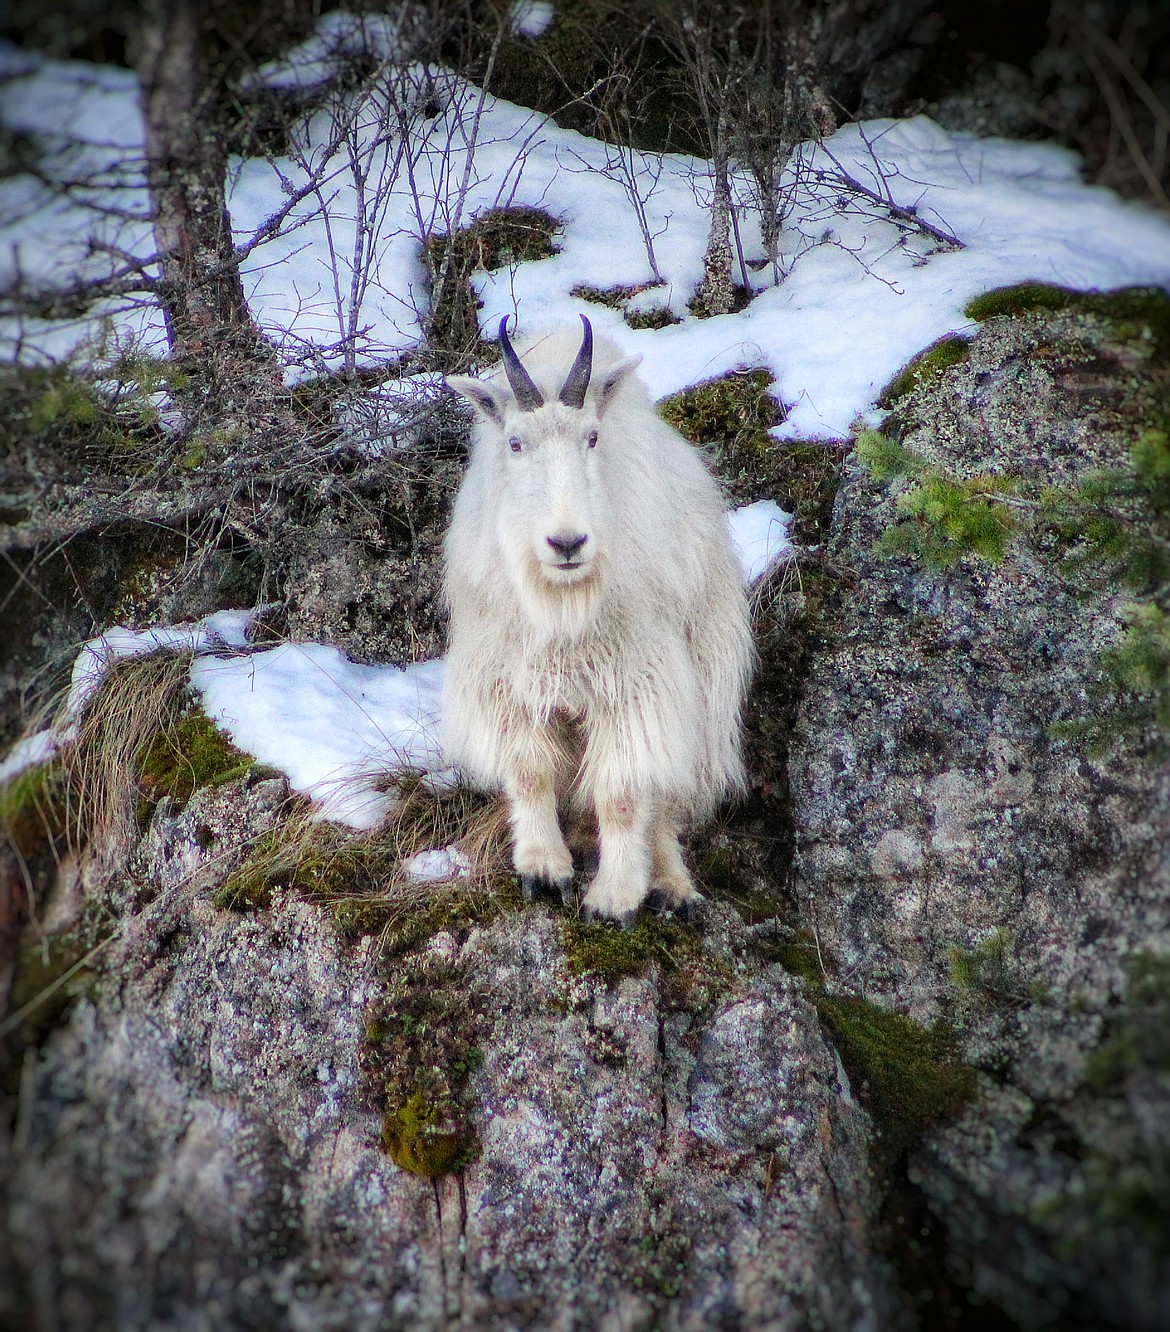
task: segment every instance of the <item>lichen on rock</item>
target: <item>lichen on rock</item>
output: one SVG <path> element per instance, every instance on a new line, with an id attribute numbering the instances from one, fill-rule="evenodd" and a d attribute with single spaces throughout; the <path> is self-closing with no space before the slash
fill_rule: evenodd
<path id="1" fill-rule="evenodd" d="M 1017 505 L 1054 491 L 1068 498 L 1091 472 L 1130 466 L 1133 444 L 1165 402 L 1164 294 L 1078 297 L 1027 290 L 980 303 L 972 317 L 987 318 L 962 359 L 898 399 L 877 440 L 845 464 L 827 555 L 855 575 L 838 602 L 839 632 L 817 663 L 800 707 L 790 760 L 797 842 L 794 891 L 829 963 L 864 1000 L 928 1025 L 945 1020 L 978 1080 L 957 1121 L 936 1123 L 909 1152 L 909 1174 L 947 1229 L 947 1265 L 1023 1328 L 1071 1325 L 1156 1328 L 1167 1306 L 1163 1233 L 1145 1219 L 1164 1165 L 1157 1143 L 1166 1134 L 1164 1076 L 1143 1037 L 1151 1000 L 1127 980 L 1142 950 L 1160 957 L 1170 945 L 1166 848 L 1170 843 L 1170 798 L 1161 740 L 1150 712 L 1108 724 L 1108 746 L 1094 748 L 1065 724 L 1111 706 L 1103 664 L 1125 631 L 1125 588 L 1105 561 L 1073 570 L 1035 510 L 1016 511 L 994 563 L 970 539 L 939 560 L 922 541 L 891 543 L 885 535 L 900 521 L 913 537 L 933 515 L 897 500 L 929 474 Z M 1098 1073 L 1123 1048 L 1124 1084 L 1102 1087 Z"/>

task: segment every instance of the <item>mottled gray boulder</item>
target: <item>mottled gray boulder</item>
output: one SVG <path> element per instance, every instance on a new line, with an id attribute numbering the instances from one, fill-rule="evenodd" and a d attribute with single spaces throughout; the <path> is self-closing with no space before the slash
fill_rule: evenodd
<path id="1" fill-rule="evenodd" d="M 385 961 L 378 933 L 346 943 L 324 906 L 278 890 L 270 908 L 244 915 L 214 906 L 214 889 L 284 799 L 283 782 L 242 780 L 197 793 L 181 812 L 161 805 L 113 899 L 127 910 L 85 996 L 24 1066 L 9 1188 L 9 1237 L 32 1325 L 57 1329 L 132 1328 L 744 1327 L 874 1329 L 891 1325 L 897 1306 L 884 1265 L 871 1254 L 867 1124 L 798 984 L 779 967 L 754 960 L 748 930 L 730 909 L 714 907 L 704 940 L 724 981 L 689 1011 L 670 1001 L 657 963 L 611 986 L 568 967 L 561 915 L 539 907 L 503 912 L 478 929 L 439 931 L 406 955 Z M 461 1171 L 430 1180 L 400 1169 L 381 1145 L 383 1103 L 366 1061 L 367 1024 L 382 995 L 412 968 L 488 997 L 476 1036 L 483 1058 L 471 1081 L 471 1122 L 478 1145 Z"/>
<path id="2" fill-rule="evenodd" d="M 948 1228 L 950 1268 L 1023 1325 L 1152 1328 L 1170 1325 L 1170 1229 L 1165 1197 L 1170 1129 L 1170 1049 L 1151 1034 L 1170 1017 L 1170 783 L 1165 751 L 1147 732 L 1121 733 L 1102 755 L 1049 729 L 1099 708 L 1097 653 L 1117 640 L 1125 598 L 1113 584 L 1065 575 L 1044 536 L 1018 544 L 998 567 L 971 556 L 939 573 L 908 557 L 881 558 L 873 547 L 896 517 L 892 487 L 877 485 L 854 457 L 845 468 L 825 557 L 834 586 L 817 629 L 830 646 L 812 665 L 791 753 L 797 896 L 832 966 L 863 996 L 928 1022 L 945 1017 L 957 1027 L 966 1057 L 983 1071 L 979 1093 L 955 1126 L 934 1131 L 911 1159 L 911 1172 Z M 997 321 L 978 332 L 967 360 L 899 402 L 887 429 L 922 457 L 958 477 L 1010 472 L 1036 487 L 1072 483 L 1095 466 L 1119 466 L 1163 389 L 1151 339 L 1078 314 Z"/>

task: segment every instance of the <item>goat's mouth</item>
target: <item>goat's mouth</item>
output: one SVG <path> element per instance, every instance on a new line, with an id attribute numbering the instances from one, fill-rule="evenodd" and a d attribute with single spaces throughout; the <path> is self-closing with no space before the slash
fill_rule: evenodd
<path id="1" fill-rule="evenodd" d="M 540 562 L 544 576 L 554 583 L 563 585 L 583 581 L 595 572 L 595 562 L 593 558 L 587 557 L 583 559 Z"/>

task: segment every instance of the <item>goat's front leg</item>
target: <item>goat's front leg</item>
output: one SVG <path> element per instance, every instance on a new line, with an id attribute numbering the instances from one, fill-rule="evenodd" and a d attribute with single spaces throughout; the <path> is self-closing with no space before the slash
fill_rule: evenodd
<path id="1" fill-rule="evenodd" d="M 598 871 L 583 901 L 583 914 L 586 920 L 609 919 L 627 925 L 647 896 L 650 884 L 651 856 L 649 833 L 652 809 L 650 799 L 635 793 L 606 794 L 599 794 L 596 803 L 599 832 L 600 863 Z"/>
<path id="2" fill-rule="evenodd" d="M 573 864 L 558 820 L 554 770 L 539 771 L 532 767 L 517 774 L 505 783 L 509 818 L 513 841 L 513 864 L 519 876 L 524 897 L 531 901 L 540 890 L 556 894 L 566 905 L 572 898 Z"/>

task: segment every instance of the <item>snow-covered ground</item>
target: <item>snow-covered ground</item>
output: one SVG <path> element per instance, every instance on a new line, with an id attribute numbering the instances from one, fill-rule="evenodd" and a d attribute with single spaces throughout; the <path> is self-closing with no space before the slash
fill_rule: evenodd
<path id="1" fill-rule="evenodd" d="M 962 309 L 971 296 L 995 286 L 1031 278 L 1088 289 L 1139 283 L 1170 285 L 1170 221 L 1152 210 L 1081 182 L 1076 157 L 1059 147 L 951 134 L 925 117 L 851 125 L 802 154 L 780 258 L 787 272 L 778 285 L 769 267 L 750 267 L 764 256 L 750 210 L 740 210 L 746 277 L 759 294 L 741 313 L 700 321 L 685 308 L 699 280 L 707 231 L 707 165 L 697 158 L 618 151 L 472 87 L 449 73 L 410 66 L 392 76 L 390 57 L 406 39 L 389 21 L 365 19 L 361 37 L 385 63 L 372 92 L 349 91 L 326 104 L 301 127 L 289 157 L 240 161 L 233 168 L 228 201 L 238 242 L 245 243 L 296 193 L 308 189 L 279 232 L 252 249 L 243 267 L 252 310 L 294 361 L 335 365 L 347 330 L 358 329 L 359 361 L 380 361 L 419 342 L 427 302 L 419 239 L 496 205 L 540 206 L 563 221 L 555 257 L 475 275 L 485 329 L 508 313 L 523 330 L 585 313 L 630 352 L 643 354 L 642 374 L 659 397 L 739 365 L 766 365 L 789 412 L 779 437 L 844 437 L 897 369 L 932 340 L 966 326 Z M 0 121 L 30 134 L 51 123 L 89 182 L 67 202 L 52 199 L 46 186 L 22 175 L 0 182 L 0 284 L 19 271 L 41 280 L 93 270 L 103 255 L 88 238 L 146 257 L 151 249 L 137 155 L 142 139 L 134 80 L 126 71 L 37 59 L 0 45 Z M 653 271 L 625 177 L 640 195 L 663 287 L 642 299 L 669 305 L 683 322 L 660 330 L 630 330 L 619 312 L 570 295 L 576 285 L 646 284 Z M 283 86 L 319 82 L 357 39 L 342 15 L 328 15 L 320 36 L 262 75 Z M 839 185 L 840 169 L 956 236 L 964 248 L 949 250 L 900 228 Z M 93 322 L 0 328 L 0 344 L 64 355 Z M 114 328 L 162 351 L 164 327 L 156 310 L 138 306 L 110 317 Z M 352 265 L 360 223 L 371 239 L 372 255 L 353 310 Z M 404 137 L 392 129 L 391 90 L 408 128 Z M 363 176 L 364 204 L 360 208 L 354 170 Z"/>
<path id="2" fill-rule="evenodd" d="M 370 90 L 348 90 L 320 108 L 294 133 L 290 156 L 234 163 L 228 201 L 238 244 L 247 244 L 277 211 L 299 198 L 276 233 L 250 249 L 242 268 L 253 313 L 288 356 L 289 376 L 338 364 L 345 337 L 355 329 L 359 363 L 381 361 L 419 343 L 428 300 L 420 251 L 421 238 L 467 222 L 486 208 L 522 204 L 543 208 L 561 220 L 555 256 L 474 275 L 485 329 L 514 314 L 520 332 L 585 314 L 629 353 L 643 355 L 641 374 L 658 397 L 740 366 L 766 366 L 788 414 L 775 436 L 843 439 L 896 371 L 932 340 L 965 327 L 964 305 L 975 293 L 1033 278 L 1085 289 L 1144 283 L 1170 286 L 1170 220 L 1081 181 L 1074 155 L 1052 145 L 979 139 L 946 131 L 925 117 L 852 125 L 798 155 L 777 283 L 749 209 L 739 211 L 747 279 L 757 296 L 739 313 L 701 321 L 686 310 L 700 277 L 708 225 L 706 164 L 695 158 L 618 150 L 559 127 L 539 114 L 489 96 L 445 71 L 392 64 L 410 38 L 395 22 L 334 13 L 323 18 L 317 37 L 258 75 L 271 86 L 306 89 L 327 78 L 335 62 L 360 42 L 385 64 Z M 368 827 L 386 808 L 376 780 L 391 762 L 442 773 L 436 730 L 442 662 L 401 669 L 357 666 L 330 647 L 298 643 L 234 656 L 221 649 L 242 643 L 244 620 L 152 631 L 170 644 L 116 629 L 82 651 L 78 689 L 89 687 L 102 657 L 167 645 L 195 651 L 192 679 L 208 710 L 240 746 L 281 769 L 330 816 Z M 0 180 L 0 286 L 19 274 L 43 284 L 98 272 L 106 254 L 150 256 L 151 238 L 141 171 L 142 126 L 134 77 L 125 71 L 39 59 L 0 44 L 0 122 L 19 132 L 52 137 L 66 153 L 61 170 L 85 180 L 65 198 L 29 175 Z M 148 302 L 122 303 L 71 324 L 0 323 L 0 350 L 60 357 L 97 333 L 165 351 L 162 314 Z M 738 512 L 731 521 L 746 580 L 752 582 L 787 546 L 787 517 L 765 503 Z M 632 331 L 619 311 L 573 297 L 574 287 L 649 284 L 656 264 L 664 284 L 635 298 L 640 308 L 666 304 L 682 322 L 658 330 Z M 840 187 L 842 171 L 958 238 L 959 249 L 898 225 L 879 207 Z M 519 0 L 511 14 L 516 31 L 535 35 L 555 17 L 551 5 Z M 56 741 L 35 735 L 0 765 L 0 780 L 48 754 Z M 352 274 L 361 236 L 370 239 L 357 285 Z"/>

